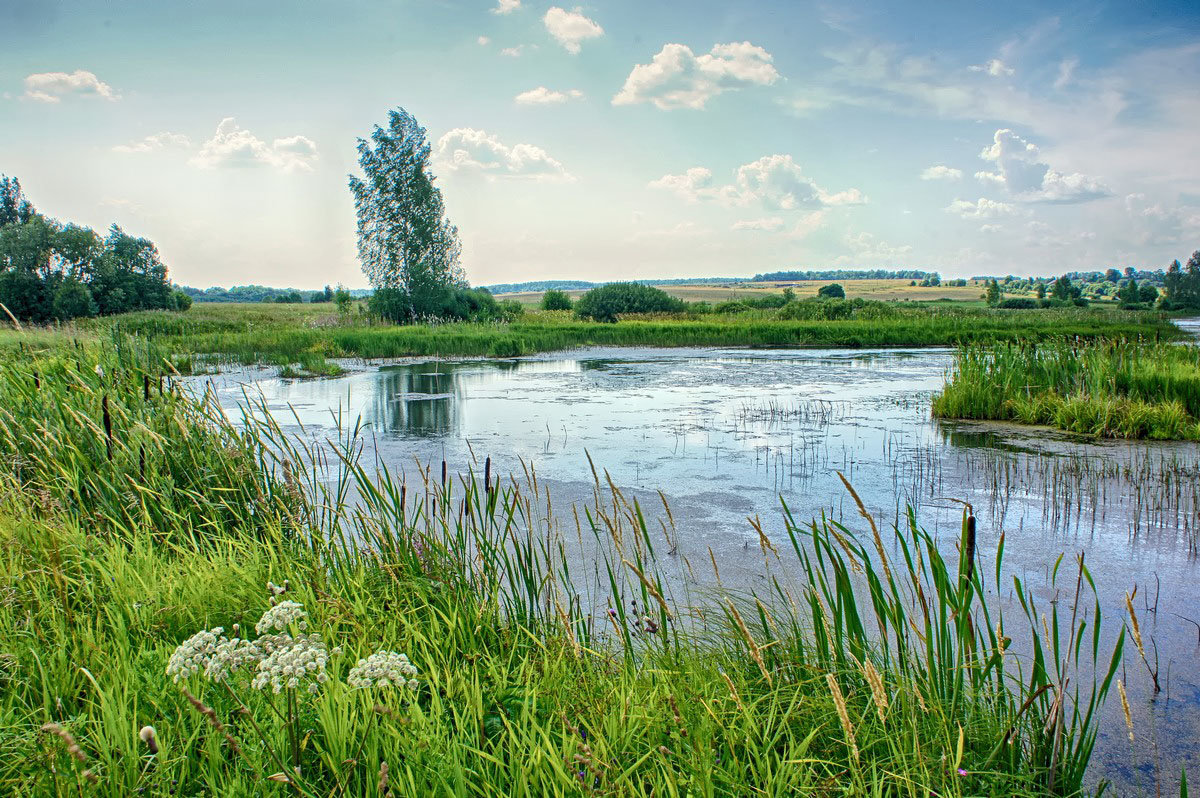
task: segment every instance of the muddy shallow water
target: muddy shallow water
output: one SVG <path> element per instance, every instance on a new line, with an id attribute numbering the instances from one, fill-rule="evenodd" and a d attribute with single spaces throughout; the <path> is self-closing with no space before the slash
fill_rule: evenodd
<path id="1" fill-rule="evenodd" d="M 1040 592 L 1043 603 L 1057 597 L 1045 587 L 1058 554 L 1085 553 L 1114 635 L 1127 591 L 1133 590 L 1147 644 L 1157 646 L 1165 694 L 1151 702 L 1145 667 L 1127 652 L 1125 677 L 1134 711 L 1138 739 L 1131 751 L 1115 692 L 1103 719 L 1094 772 L 1115 782 L 1122 792 L 1153 789 L 1157 759 L 1164 785 L 1174 783 L 1184 762 L 1197 773 L 1200 715 L 1200 620 L 1200 447 L 1193 444 L 1135 444 L 1087 441 L 1047 429 L 934 421 L 928 407 L 950 364 L 950 350 L 801 350 L 592 349 L 509 360 L 413 361 L 378 366 L 357 364 L 342 378 L 285 381 L 260 370 L 232 371 L 210 380 L 223 406 L 234 409 L 246 389 L 263 398 L 281 422 L 296 417 L 312 433 L 333 432 L 333 410 L 369 424 L 372 451 L 395 472 L 415 473 L 415 460 L 463 471 L 490 456 L 499 473 L 517 472 L 531 462 L 559 505 L 590 498 L 593 478 L 586 455 L 647 507 L 658 506 L 657 490 L 663 490 L 675 515 L 681 555 L 705 563 L 711 548 L 725 584 L 751 589 L 761 583 L 763 557 L 747 517 L 760 516 L 767 535 L 786 548 L 779 506 L 782 497 L 798 520 L 826 513 L 855 530 L 864 524 L 836 473 L 844 473 L 879 520 L 892 523 L 912 504 L 922 525 L 952 548 L 959 530 L 962 500 L 972 503 L 979 518 L 980 550 L 989 553 L 1002 532 L 1006 533 L 1004 586 L 1016 575 Z"/>

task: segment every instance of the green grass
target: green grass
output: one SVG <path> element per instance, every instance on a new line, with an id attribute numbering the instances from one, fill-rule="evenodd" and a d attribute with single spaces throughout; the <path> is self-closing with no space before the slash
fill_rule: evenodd
<path id="1" fill-rule="evenodd" d="M 1170 339 L 1181 335 L 1162 313 L 1118 311 L 1112 308 L 1006 311 L 944 303 L 870 303 L 841 319 L 821 319 L 822 303 L 795 303 L 786 311 L 754 311 L 731 315 L 686 315 L 656 318 L 628 318 L 612 324 L 579 321 L 567 312 L 530 312 L 511 324 L 454 323 L 429 326 L 374 325 L 357 311 L 342 317 L 326 308 L 300 305 L 195 305 L 188 313 L 149 312 L 91 321 L 79 327 L 81 334 L 106 336 L 113 330 L 148 340 L 174 353 L 181 363 L 199 354 L 242 363 L 263 363 L 292 368 L 292 373 L 329 374 L 325 361 L 332 358 L 390 358 L 410 356 L 478 356 L 509 357 L 589 346 L 744 347 L 852 347 L 935 346 L 984 341 L 1050 338 L 1068 336 L 1108 338 L 1144 336 Z"/>
<path id="2" fill-rule="evenodd" d="M 358 457 L 362 442 L 354 426 L 320 448 L 284 434 L 261 409 L 234 424 L 207 401 L 145 383 L 161 366 L 157 354 L 119 339 L 116 344 L 4 357 L 0 380 L 0 456 L 17 465 L 0 487 L 0 790 L 14 794 L 374 795 L 384 762 L 396 795 L 897 795 L 1078 795 L 1096 735 L 1096 714 L 1122 656 L 1123 630 L 1113 651 L 1100 648 L 1101 613 L 1082 561 L 1063 582 L 1076 600 L 1039 606 L 1019 579 L 1010 587 L 1022 610 L 1009 618 L 985 598 L 999 590 L 1003 543 L 986 575 L 975 552 L 974 519 L 964 512 L 960 555 L 948 561 L 914 516 L 895 530 L 879 532 L 864 510 L 863 539 L 833 521 L 786 518 L 784 540 L 762 542 L 770 587 L 759 596 L 726 596 L 693 606 L 672 596 L 657 564 L 673 528 L 646 523 L 651 514 L 598 474 L 592 503 L 556 514 L 535 473 L 503 480 L 487 464 L 459 477 L 431 468 L 405 485 Z M 164 671 L 173 650 L 196 631 L 217 626 L 253 639 L 255 620 L 272 604 L 268 580 L 308 610 L 308 629 L 336 653 L 317 695 L 286 689 L 279 697 L 247 687 L 248 673 L 219 684 L 194 675 L 176 686 Z M 417 689 L 350 688 L 346 676 L 357 659 L 381 649 L 405 653 L 418 668 Z M 568 548 L 579 546 L 596 566 L 572 569 Z M 137 736 L 145 724 L 157 729 L 157 753 Z"/>
<path id="3" fill-rule="evenodd" d="M 965 347 L 959 350 L 945 388 L 933 401 L 933 415 L 946 418 L 1006 420 L 1026 424 L 1047 425 L 1082 434 L 1126 439 L 1200 440 L 1200 347 L 1139 341 L 1080 342 L 1033 345 L 1028 343 Z"/>

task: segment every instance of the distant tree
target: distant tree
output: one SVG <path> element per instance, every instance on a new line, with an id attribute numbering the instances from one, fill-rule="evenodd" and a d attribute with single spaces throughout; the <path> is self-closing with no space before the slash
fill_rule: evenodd
<path id="1" fill-rule="evenodd" d="M 437 315 L 447 307 L 453 290 L 467 286 L 459 261 L 461 250 L 456 227 L 446 218 L 442 195 L 429 169 L 430 150 L 425 131 L 407 111 L 400 109 L 389 112 L 386 128 L 376 125 L 369 140 L 358 139 L 358 158 L 365 178 L 349 177 L 357 216 L 358 249 L 361 266 L 377 293 L 386 290 L 388 318 L 399 321 Z"/>
<path id="2" fill-rule="evenodd" d="M 844 289 L 839 283 L 833 283 L 819 288 L 816 295 L 821 298 L 832 299 L 845 299 L 845 293 Z"/>
<path id="3" fill-rule="evenodd" d="M 796 300 L 796 297 L 794 289 L 790 287 L 785 287 L 782 293 L 784 304 L 788 304 Z"/>
<path id="4" fill-rule="evenodd" d="M 1191 310 L 1200 309 L 1200 251 L 1195 251 L 1188 261 L 1186 267 L 1182 267 L 1177 259 L 1168 267 L 1164 280 L 1164 307 L 1171 309 L 1184 309 Z"/>
<path id="5" fill-rule="evenodd" d="M 1114 268 L 1108 268 L 1105 273 L 1105 278 L 1108 282 L 1116 284 L 1120 281 L 1121 276 L 1121 272 Z"/>
<path id="6" fill-rule="evenodd" d="M 293 290 L 291 291 L 277 295 L 274 299 L 274 303 L 285 304 L 300 304 L 304 302 L 304 297 L 299 291 Z"/>
<path id="7" fill-rule="evenodd" d="M 1126 278 L 1131 279 L 1135 277 L 1136 273 L 1134 267 L 1130 266 L 1126 266 L 1124 270 L 1124 274 Z"/>
<path id="8" fill-rule="evenodd" d="M 581 317 L 606 322 L 616 322 L 619 315 L 626 314 L 646 313 L 681 312 L 685 309 L 685 304 L 680 300 L 657 288 L 635 283 L 610 283 L 593 289 L 584 294 L 575 305 L 575 312 Z"/>
<path id="9" fill-rule="evenodd" d="M 1151 304 L 1155 302 L 1158 298 L 1159 293 L 1158 289 L 1147 281 L 1142 283 L 1139 289 L 1139 301 L 1143 303 Z"/>
<path id="10" fill-rule="evenodd" d="M 541 309 L 549 311 L 566 310 L 571 310 L 573 305 L 572 301 L 567 293 L 563 291 L 554 289 L 549 289 L 543 295 L 541 301 Z"/>
<path id="11" fill-rule="evenodd" d="M 322 291 L 315 292 L 309 302 L 316 303 L 325 303 L 332 302 L 334 298 L 334 292 L 330 285 L 326 285 Z"/>
<path id="12" fill-rule="evenodd" d="M 1039 280 L 1036 285 L 1035 292 L 1036 297 L 1040 300 L 1045 299 L 1047 291 L 1045 283 Z"/>
<path id="13" fill-rule="evenodd" d="M 353 302 L 352 295 L 343 286 L 339 285 L 334 295 L 334 302 L 338 310 L 339 314 L 345 314 L 349 312 Z"/>
<path id="14" fill-rule="evenodd" d="M 994 278 L 988 282 L 985 295 L 985 300 L 988 305 L 994 307 L 998 306 L 1002 300 L 1001 290 L 997 280 Z"/>
<path id="15" fill-rule="evenodd" d="M 1136 279 L 1127 279 L 1117 293 L 1117 299 L 1123 304 L 1128 305 L 1137 304 L 1140 300 L 1139 288 Z"/>
<path id="16" fill-rule="evenodd" d="M 1065 302 L 1069 302 L 1081 296 L 1081 290 L 1073 284 L 1070 278 L 1065 275 L 1061 275 L 1054 283 L 1051 292 L 1051 298 Z"/>

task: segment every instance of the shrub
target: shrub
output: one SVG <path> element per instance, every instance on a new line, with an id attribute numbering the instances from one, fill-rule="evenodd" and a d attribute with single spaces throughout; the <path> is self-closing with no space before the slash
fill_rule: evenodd
<path id="1" fill-rule="evenodd" d="M 192 297 L 183 291 L 179 290 L 173 290 L 171 298 L 171 309 L 179 311 L 185 311 L 189 310 L 193 303 Z"/>
<path id="2" fill-rule="evenodd" d="M 744 302 L 736 300 L 732 300 L 719 303 L 713 308 L 713 312 L 724 314 L 731 314 L 744 312 L 749 310 L 750 306 Z"/>
<path id="3" fill-rule="evenodd" d="M 92 316 L 96 311 L 96 306 L 89 289 L 82 283 L 73 279 L 68 279 L 61 284 L 55 293 L 53 304 L 53 314 L 56 319 L 64 321 L 79 317 Z"/>
<path id="4" fill-rule="evenodd" d="M 1002 309 L 1014 309 L 1025 310 L 1036 309 L 1040 306 L 1037 300 L 1030 298 L 1009 298 L 1001 301 L 997 306 Z"/>
<path id="5" fill-rule="evenodd" d="M 685 308 L 685 304 L 682 300 L 672 297 L 660 289 L 635 283 L 610 283 L 593 289 L 584 294 L 576 304 L 576 313 L 582 318 L 590 318 L 597 321 L 616 322 L 619 315 L 641 313 L 673 313 L 682 312 Z"/>
<path id="6" fill-rule="evenodd" d="M 546 291 L 543 295 L 541 301 L 541 309 L 549 311 L 564 310 L 571 310 L 573 305 L 572 301 L 567 293 L 560 290 L 552 289 Z"/>
<path id="7" fill-rule="evenodd" d="M 821 298 L 834 299 L 845 299 L 845 292 L 842 286 L 836 283 L 832 283 L 818 289 L 817 295 Z"/>

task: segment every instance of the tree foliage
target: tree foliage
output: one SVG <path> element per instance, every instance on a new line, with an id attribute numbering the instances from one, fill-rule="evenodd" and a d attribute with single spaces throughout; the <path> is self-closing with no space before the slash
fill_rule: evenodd
<path id="1" fill-rule="evenodd" d="M 168 271 L 152 241 L 127 234 L 114 223 L 103 238 L 90 228 L 49 219 L 36 211 L 24 197 L 17 179 L 0 176 L 0 300 L 17 319 L 40 323 L 98 314 L 110 314 L 149 309 L 173 309 L 179 307 L 168 279 Z"/>
<path id="2" fill-rule="evenodd" d="M 467 285 L 459 262 L 461 250 L 456 227 L 446 218 L 442 195 L 429 168 L 430 150 L 425 131 L 405 109 L 389 111 L 386 128 L 377 125 L 368 139 L 358 139 L 358 157 L 364 178 L 349 177 L 357 215 L 358 251 L 363 270 L 376 292 L 385 292 L 377 305 L 388 307 L 387 318 L 410 321 L 441 314 L 446 307 L 454 303 L 454 291 Z"/>
<path id="3" fill-rule="evenodd" d="M 572 301 L 567 293 L 563 291 L 554 289 L 549 289 L 543 295 L 541 301 L 541 309 L 550 311 L 559 310 L 571 310 L 573 305 Z"/>
<path id="4" fill-rule="evenodd" d="M 825 298 L 845 299 L 845 293 L 844 289 L 839 283 L 831 283 L 831 284 L 820 287 L 817 292 L 818 297 Z"/>
<path id="5" fill-rule="evenodd" d="M 1187 263 L 1186 268 L 1181 266 L 1177 259 L 1169 266 L 1164 281 L 1164 306 L 1171 309 L 1200 310 L 1200 250 L 1193 252 Z"/>

